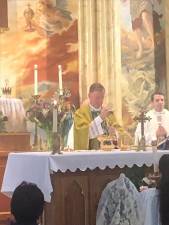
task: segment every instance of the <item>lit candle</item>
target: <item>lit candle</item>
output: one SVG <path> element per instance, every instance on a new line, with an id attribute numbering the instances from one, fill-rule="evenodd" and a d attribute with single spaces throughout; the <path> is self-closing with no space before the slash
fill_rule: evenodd
<path id="1" fill-rule="evenodd" d="M 61 65 L 58 65 L 58 71 L 59 85 L 59 94 L 62 95 L 63 95 L 63 90 L 62 77 L 62 69 Z"/>
<path id="2" fill-rule="evenodd" d="M 38 95 L 38 65 L 34 65 L 34 95 Z"/>
<path id="3" fill-rule="evenodd" d="M 57 132 L 57 111 L 56 104 L 57 104 L 55 100 L 54 102 L 53 115 L 53 132 Z"/>

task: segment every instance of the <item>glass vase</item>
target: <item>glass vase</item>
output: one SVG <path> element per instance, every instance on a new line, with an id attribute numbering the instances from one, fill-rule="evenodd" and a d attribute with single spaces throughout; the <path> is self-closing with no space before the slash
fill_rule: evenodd
<path id="1" fill-rule="evenodd" d="M 62 149 L 63 151 L 62 139 L 60 133 L 56 132 L 54 133 L 53 134 L 53 149 L 52 153 L 55 154 L 56 153 L 61 154 Z"/>
<path id="2" fill-rule="evenodd" d="M 47 149 L 48 151 L 52 151 L 53 149 L 53 134 L 52 130 L 46 130 L 46 141 Z"/>

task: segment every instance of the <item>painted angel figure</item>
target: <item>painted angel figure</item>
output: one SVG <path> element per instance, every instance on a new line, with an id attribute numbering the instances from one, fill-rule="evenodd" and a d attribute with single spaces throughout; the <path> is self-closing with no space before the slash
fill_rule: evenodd
<path id="1" fill-rule="evenodd" d="M 66 0 L 56 0 L 55 4 L 54 1 L 50 2 L 45 0 L 39 0 L 38 4 L 37 5 L 36 24 L 38 29 L 40 33 L 44 34 L 50 37 L 56 33 L 62 32 L 65 29 L 70 26 L 71 23 L 73 19 L 72 20 L 71 12 L 67 10 L 68 1 Z"/>
<path id="2" fill-rule="evenodd" d="M 121 0 L 122 4 L 128 1 L 130 2 L 130 11 L 132 27 L 133 32 L 136 40 L 137 46 L 136 58 L 139 59 L 143 56 L 144 48 L 145 48 L 144 44 L 148 43 L 148 48 L 152 51 L 154 50 L 155 40 L 154 34 L 160 30 L 160 24 L 159 20 L 162 16 L 161 9 L 161 0 Z M 145 33 L 147 34 L 145 39 Z"/>

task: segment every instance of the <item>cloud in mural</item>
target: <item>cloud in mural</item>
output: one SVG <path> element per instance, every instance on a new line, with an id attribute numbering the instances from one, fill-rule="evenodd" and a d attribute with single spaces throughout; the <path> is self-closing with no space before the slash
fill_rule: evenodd
<path id="1" fill-rule="evenodd" d="M 72 23 L 73 19 L 71 15 L 71 12 L 66 9 L 67 3 L 67 1 L 59 0 L 56 1 L 56 5 L 55 6 L 52 2 L 48 2 L 43 0 L 39 0 L 35 14 L 35 19 L 34 21 L 36 29 L 38 30 L 40 34 L 50 37 L 56 33 L 60 33 L 62 32 L 69 27 Z"/>
<path id="2" fill-rule="evenodd" d="M 16 0 L 14 5 L 14 0 L 9 0 L 9 12 L 8 16 L 9 22 L 9 30 L 1 35 L 1 39 L 0 46 L 1 50 L 0 59 L 0 68 L 1 72 L 0 87 L 2 87 L 5 78 L 8 77 L 10 84 L 12 87 L 12 96 L 21 96 L 25 99 L 33 93 L 34 73 L 34 65 L 38 64 L 38 85 L 40 94 L 46 97 L 50 97 L 56 89 L 58 85 L 58 64 L 62 65 L 63 73 L 63 84 L 65 88 L 71 89 L 73 99 L 74 103 L 78 102 L 78 21 L 77 14 L 78 6 L 77 1 L 72 1 L 60 0 L 60 4 L 58 0 L 34 0 L 30 1 L 24 0 Z M 30 27 L 27 26 L 26 19 L 24 14 L 25 10 L 28 12 L 30 7 L 33 12 L 27 22 L 31 23 Z"/>

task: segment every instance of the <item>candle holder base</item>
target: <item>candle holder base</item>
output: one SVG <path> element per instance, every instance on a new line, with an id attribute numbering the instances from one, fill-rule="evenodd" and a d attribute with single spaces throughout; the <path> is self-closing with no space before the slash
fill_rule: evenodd
<path id="1" fill-rule="evenodd" d="M 39 146 L 38 145 L 34 145 L 33 143 L 32 147 L 32 151 L 39 151 Z"/>
<path id="2" fill-rule="evenodd" d="M 37 103 L 38 103 L 38 101 L 40 97 L 40 95 L 36 94 L 38 95 L 33 95 L 32 97 L 34 102 Z"/>
<path id="3" fill-rule="evenodd" d="M 138 149 L 136 150 L 140 151 L 141 150 L 146 151 L 146 143 L 145 138 L 143 135 L 139 141 L 138 145 Z"/>
<path id="4" fill-rule="evenodd" d="M 58 132 L 54 132 L 53 135 L 53 148 L 52 146 L 53 151 L 52 149 L 52 154 L 57 154 L 55 153 L 60 154 L 62 154 L 61 150 L 62 152 L 64 150 L 64 146 L 62 144 L 61 138 L 59 133 Z"/>

